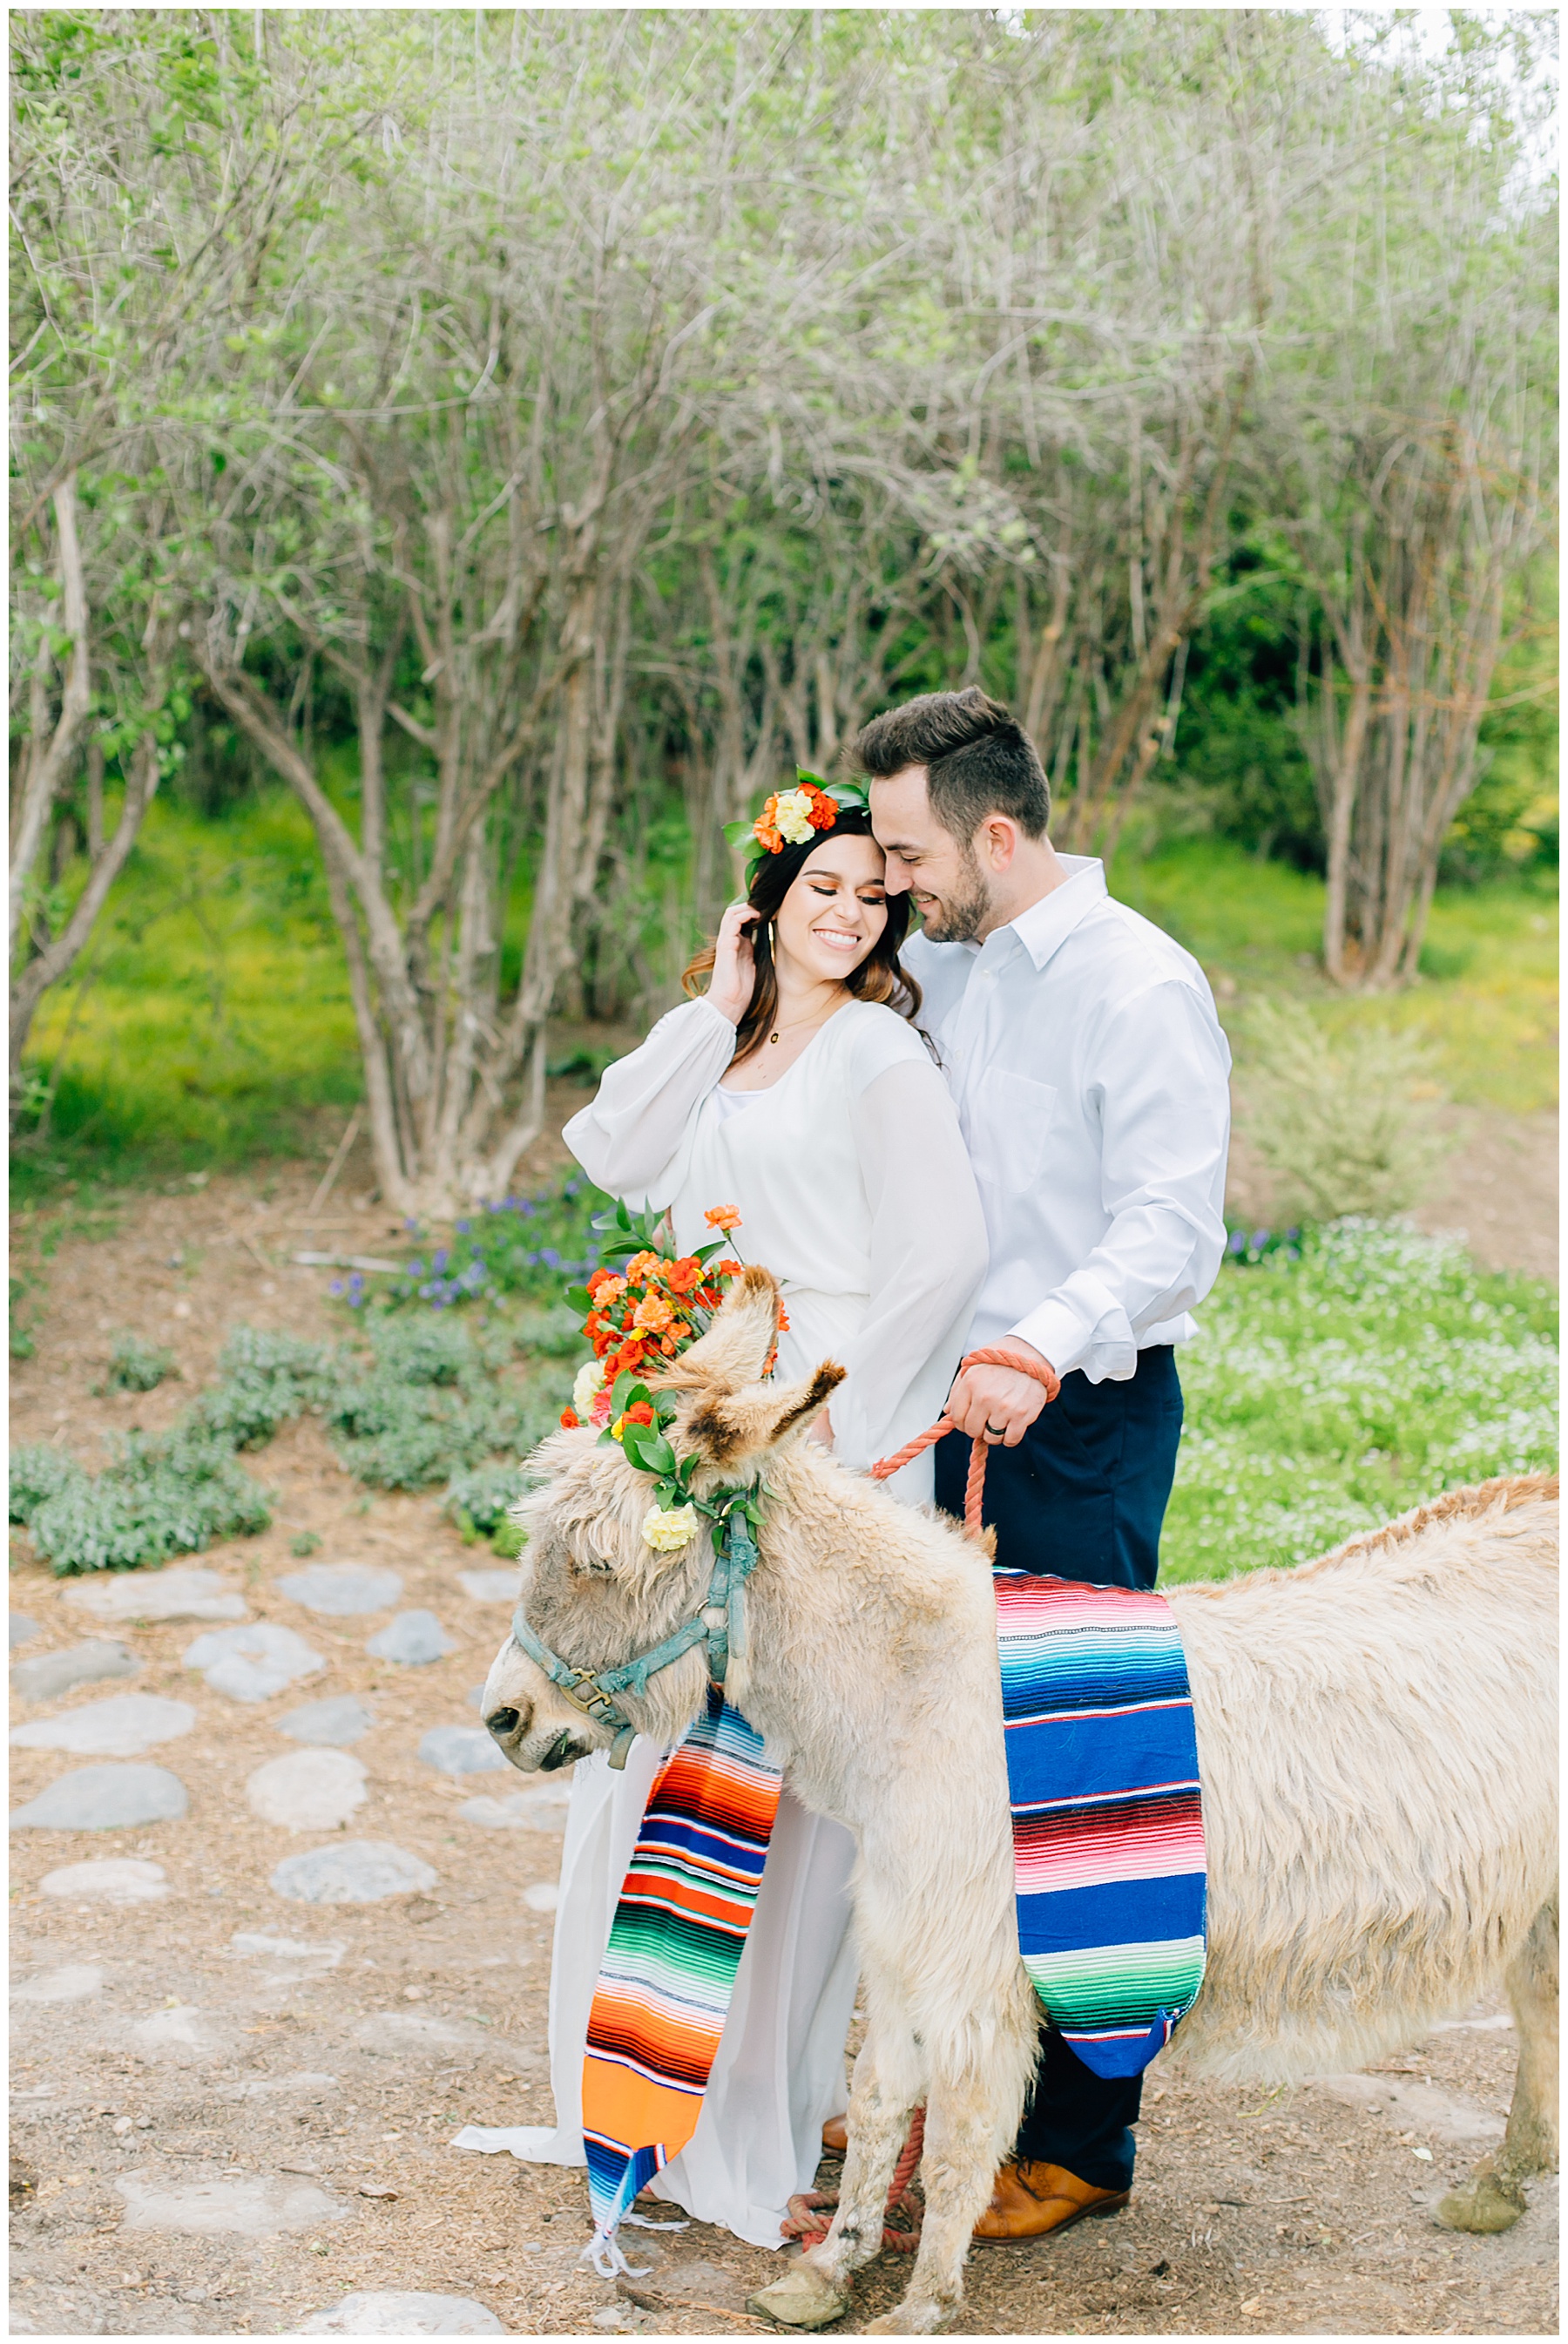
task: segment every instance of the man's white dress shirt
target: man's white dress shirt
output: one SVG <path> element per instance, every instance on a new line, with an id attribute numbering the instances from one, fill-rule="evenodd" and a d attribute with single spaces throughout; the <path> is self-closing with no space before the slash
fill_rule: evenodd
<path id="1" fill-rule="evenodd" d="M 1189 1313 L 1211 1291 L 1224 1253 L 1223 1198 L 1229 1134 L 1229 1049 L 1201 965 L 1158 927 L 1109 896 L 1100 860 L 1062 855 L 1068 880 L 980 945 L 910 939 L 902 957 L 925 991 L 920 1021 L 940 1053 L 977 1179 L 990 1238 L 990 1268 L 970 1334 L 970 1349 L 1021 1337 L 1063 1374 L 1081 1369 L 1091 1382 L 1130 1379 L 1140 1349 L 1182 1341 L 1196 1330 Z"/>

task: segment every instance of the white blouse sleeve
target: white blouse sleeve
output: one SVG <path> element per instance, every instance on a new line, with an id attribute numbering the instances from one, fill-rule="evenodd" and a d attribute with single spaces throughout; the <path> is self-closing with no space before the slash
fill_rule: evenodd
<path id="1" fill-rule="evenodd" d="M 668 1206 L 679 1184 L 681 1161 L 698 1108 L 729 1066 L 734 1054 L 736 1028 L 720 1012 L 700 997 L 674 1009 L 656 1024 L 641 1046 L 607 1069 L 593 1102 L 566 1124 L 562 1136 L 573 1155 L 597 1186 L 637 1206 Z"/>
<path id="2" fill-rule="evenodd" d="M 956 1370 L 988 1264 L 988 1246 L 982 1209 L 951 1098 L 941 1073 L 922 1049 L 879 1071 L 854 1096 L 850 1114 L 871 1217 L 870 1298 L 865 1320 L 844 1359 L 847 1377 L 829 1405 L 836 1451 L 855 1467 L 869 1464 L 935 1420 L 950 1376 Z M 928 1388 L 920 1424 L 909 1421 L 911 1388 L 918 1379 Z M 933 1385 L 930 1369 L 942 1365 Z"/>

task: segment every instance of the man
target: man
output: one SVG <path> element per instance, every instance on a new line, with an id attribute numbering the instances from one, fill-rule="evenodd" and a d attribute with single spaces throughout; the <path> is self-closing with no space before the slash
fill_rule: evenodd
<path id="1" fill-rule="evenodd" d="M 967 1349 L 1002 1345 L 1046 1363 L 1061 1380 L 1058 1397 L 1022 1371 L 986 1365 L 957 1378 L 947 1408 L 957 1429 L 937 1450 L 937 1503 L 960 1517 L 971 1436 L 991 1444 L 983 1502 L 1001 1566 L 1096 1583 L 1152 1587 L 1183 1409 L 1172 1348 L 1194 1331 L 1188 1312 L 1210 1292 L 1222 1258 L 1230 1055 L 1201 968 L 1161 930 L 1110 898 L 1099 860 L 1057 854 L 1047 834 L 1050 791 L 1035 749 L 1005 709 L 974 688 L 923 696 L 873 721 L 856 743 L 890 894 L 911 890 L 924 924 L 903 955 L 925 991 L 922 1016 L 953 1089 L 986 1214 L 991 1257 Z M 1125 2203 L 1131 2181 L 1141 2078 L 1101 2078 L 1043 2022 L 1034 2097 L 976 2237 L 995 2240 L 1039 2235 Z"/>

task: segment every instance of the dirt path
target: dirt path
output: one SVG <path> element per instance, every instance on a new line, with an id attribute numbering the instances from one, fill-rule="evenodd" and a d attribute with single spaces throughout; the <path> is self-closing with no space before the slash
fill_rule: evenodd
<path id="1" fill-rule="evenodd" d="M 430 1728 L 477 1724 L 469 1699 L 506 1628 L 506 1600 L 467 1592 L 458 1574 L 496 1567 L 488 1550 L 463 1547 L 431 1500 L 362 1495 L 307 1424 L 250 1460 L 279 1494 L 273 1530 L 199 1557 L 251 1616 L 302 1635 L 323 1668 L 261 1703 L 236 1702 L 182 1662 L 206 1622 L 100 1624 L 25 1554 L 12 1573 L 12 1611 L 35 1623 L 15 1662 L 108 1636 L 125 1643 L 137 1673 L 16 1707 L 24 1722 L 70 1713 L 126 1692 L 186 1703 L 195 1723 L 137 1760 L 175 1774 L 189 1800 L 182 1817 L 121 1831 L 13 1834 L 14 2148 L 23 2163 L 12 2268 L 14 2330 L 45 2335 L 286 2332 L 354 2291 L 421 2291 L 467 2299 L 509 2332 L 759 2333 L 741 2307 L 778 2259 L 702 2227 L 650 2245 L 660 2266 L 628 2296 L 583 2269 L 587 2195 L 580 2174 L 467 2155 L 447 2145 L 459 2124 L 548 2122 L 547 1998 L 561 1808 L 501 1774 L 448 1778 L 418 1754 Z M 1502 2014 L 1480 2009 L 1371 2075 L 1272 2096 L 1195 2086 L 1156 2069 L 1147 2095 L 1139 2187 L 1128 2213 L 1048 2245 L 976 2250 L 962 2333 L 1553 2333 L 1556 2332 L 1554 2187 L 1537 2185 L 1525 2220 L 1501 2239 L 1465 2240 L 1435 2228 L 1430 2207 L 1502 2127 L 1514 2043 Z M 224 1331 L 236 1321 L 327 1333 L 326 1272 L 294 1268 L 315 1173 L 300 1167 L 271 1185 L 221 1180 L 127 1207 L 116 1235 L 66 1238 L 50 1263 L 37 1355 L 15 1376 L 15 1436 L 57 1440 L 94 1465 L 103 1429 L 166 1423 L 211 1374 Z M 292 1832 L 252 1812 L 247 1778 L 299 1747 L 276 1723 L 306 1702 L 357 1697 L 374 1719 L 350 1753 L 366 1767 L 365 1801 L 341 1829 Z M 392 1844 L 435 1878 L 377 1904 L 322 1905 L 289 1900 L 271 1882 L 289 1856 L 360 1840 Z M 367 1617 L 323 1617 L 289 1598 L 290 1541 L 309 1531 L 322 1542 L 311 1563 L 360 1563 L 398 1575 L 396 1602 Z M 172 1348 L 186 1379 L 134 1403 L 92 1396 L 118 1327 Z M 406 1609 L 434 1612 L 456 1650 L 419 1667 L 373 1659 L 366 1641 Z M 49 1874 L 111 1859 L 142 1865 L 148 1901 L 117 1905 Z M 316 1229 L 318 1248 L 374 1252 L 387 1217 L 342 1207 Z M 14 1750 L 15 1801 L 25 1802 L 83 1763 L 60 1750 Z M 846 2332 L 893 2301 L 900 2272 L 886 2260 L 863 2283 Z"/>

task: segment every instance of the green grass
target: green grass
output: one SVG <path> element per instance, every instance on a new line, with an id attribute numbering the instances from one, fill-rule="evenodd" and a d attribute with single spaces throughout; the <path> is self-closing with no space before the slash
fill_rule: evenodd
<path id="1" fill-rule="evenodd" d="M 1277 1251 L 1254 1268 L 1227 1268 L 1200 1315 L 1201 1335 L 1180 1355 L 1187 1418 L 1161 1551 L 1162 1581 L 1223 1577 L 1237 1570 L 1301 1561 L 1452 1487 L 1556 1464 L 1556 1298 L 1552 1288 L 1520 1277 L 1482 1275 L 1460 1248 L 1396 1224 L 1342 1223 L 1306 1238 L 1297 1259 Z"/>
<path id="2" fill-rule="evenodd" d="M 1292 992 L 1305 997 L 1332 1030 L 1369 1023 L 1420 1033 L 1435 1046 L 1439 1081 L 1456 1102 L 1526 1113 L 1554 1106 L 1557 1098 L 1557 904 L 1554 875 L 1543 871 L 1441 894 L 1433 904 L 1419 982 L 1401 994 L 1349 996 L 1328 984 L 1319 965 L 1324 893 L 1322 881 L 1281 863 L 1261 862 L 1226 841 L 1201 840 L 1172 844 L 1143 860 L 1123 856 L 1111 872 L 1112 893 L 1162 926 L 1196 955 L 1214 979 L 1229 978 L 1237 989 L 1232 1001 L 1220 985 L 1221 1016 L 1231 1024 L 1250 992 Z"/>
<path id="3" fill-rule="evenodd" d="M 45 996 L 31 1038 L 30 1058 L 56 1081 L 46 1143 L 16 1151 L 17 1194 L 25 1201 L 68 1171 L 124 1180 L 300 1153 L 314 1137 L 324 1110 L 340 1114 L 361 1095 L 361 1076 L 343 959 L 309 823 L 291 798 L 273 793 L 228 816 L 207 820 L 176 803 L 155 803 L 124 879 L 71 979 Z"/>

